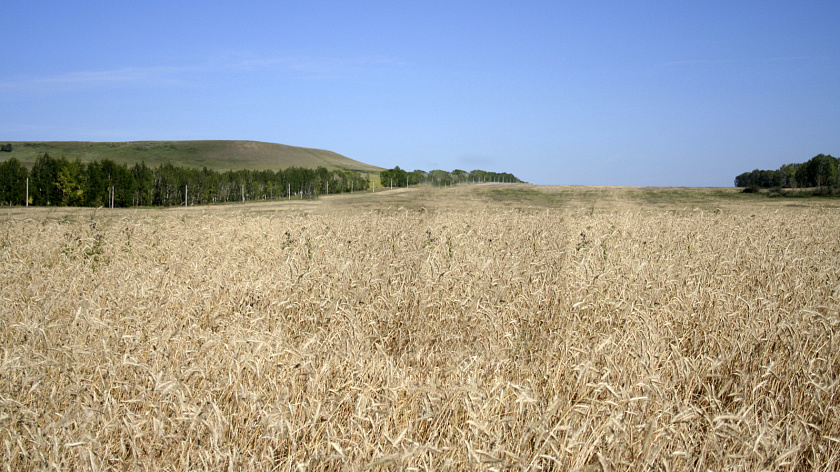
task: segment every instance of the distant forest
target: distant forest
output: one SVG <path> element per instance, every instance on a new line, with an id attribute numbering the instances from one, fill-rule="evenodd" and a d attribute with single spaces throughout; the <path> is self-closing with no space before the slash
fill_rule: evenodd
<path id="1" fill-rule="evenodd" d="M 479 170 L 467 171 L 457 169 L 450 172 L 439 170 L 434 170 L 427 172 L 420 170 L 415 170 L 411 172 L 404 171 L 398 167 L 380 172 L 380 179 L 382 186 L 386 187 L 390 186 L 397 187 L 407 186 L 412 184 L 427 183 L 434 186 L 448 186 L 460 183 L 521 183 L 523 182 L 512 174 L 491 172 Z"/>
<path id="2" fill-rule="evenodd" d="M 803 163 L 784 164 L 778 170 L 755 170 L 738 175 L 735 179 L 735 186 L 755 189 L 762 188 L 811 188 L 815 187 L 827 190 L 840 188 L 840 178 L 838 178 L 838 167 L 840 167 L 840 160 L 829 155 L 820 154 Z"/>
<path id="3" fill-rule="evenodd" d="M 347 170 L 331 170 L 321 167 L 315 169 L 294 167 L 276 171 L 266 170 L 245 170 L 218 172 L 213 170 L 189 168 L 166 164 L 153 168 L 141 162 L 130 167 L 107 160 L 84 163 L 77 159 L 54 158 L 44 153 L 29 170 L 14 158 L 0 163 L 0 205 L 24 205 L 28 196 L 30 205 L 111 207 L 187 205 L 287 198 L 313 198 L 319 195 L 369 190 L 374 183 L 368 174 Z M 449 172 L 439 170 L 406 172 L 397 167 L 380 173 L 381 186 L 401 187 L 422 183 L 441 186 L 470 182 L 521 182 L 512 175 L 475 170 L 471 172 L 457 170 Z"/>

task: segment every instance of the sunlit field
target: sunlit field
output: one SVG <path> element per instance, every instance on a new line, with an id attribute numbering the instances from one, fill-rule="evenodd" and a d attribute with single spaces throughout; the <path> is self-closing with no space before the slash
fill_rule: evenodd
<path id="1" fill-rule="evenodd" d="M 258 204 L 139 210 L 0 208 L 0 466 L 5 470 L 586 470 L 840 470 L 840 211 L 835 200 L 769 198 L 737 194 L 733 189 L 648 189 L 478 185 L 440 189 L 420 188 Z"/>

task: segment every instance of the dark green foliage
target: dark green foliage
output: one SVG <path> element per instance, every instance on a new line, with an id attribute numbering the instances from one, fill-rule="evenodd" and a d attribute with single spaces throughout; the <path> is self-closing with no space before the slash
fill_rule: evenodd
<path id="1" fill-rule="evenodd" d="M 428 174 L 421 170 L 415 170 L 407 174 L 407 180 L 409 185 L 418 184 L 424 180 Z"/>
<path id="2" fill-rule="evenodd" d="M 386 187 L 391 186 L 400 187 L 422 183 L 426 183 L 436 186 L 447 186 L 460 183 L 520 183 L 523 182 L 512 174 L 490 172 L 479 170 L 467 171 L 456 169 L 451 172 L 437 169 L 427 172 L 420 170 L 415 170 L 409 173 L 398 167 L 380 172 L 380 183 Z"/>
<path id="3" fill-rule="evenodd" d="M 398 165 L 393 169 L 391 169 L 380 172 L 380 181 L 382 185 L 387 187 L 391 186 L 402 187 L 407 187 L 409 184 L 409 174 L 403 170 Z"/>
<path id="4" fill-rule="evenodd" d="M 132 206 L 151 206 L 154 199 L 153 186 L 155 180 L 155 172 L 144 163 L 146 162 L 142 162 L 133 166 L 130 170 L 134 185 L 134 191 L 132 197 Z"/>
<path id="5" fill-rule="evenodd" d="M 499 182 L 504 183 L 521 183 L 521 180 L 517 178 L 513 175 L 508 173 L 502 173 L 490 172 L 479 170 L 472 170 L 467 177 L 467 181 L 471 180 L 477 183 Z"/>
<path id="6" fill-rule="evenodd" d="M 28 176 L 28 171 L 16 158 L 12 158 L 7 161 L 0 163 L 0 204 L 7 205 L 21 205 L 25 204 L 26 192 L 26 180 Z"/>
<path id="7" fill-rule="evenodd" d="M 796 177 L 798 181 L 803 183 L 802 187 L 838 187 L 838 160 L 829 155 L 819 154 L 799 167 L 796 172 Z"/>
<path id="8" fill-rule="evenodd" d="M 454 183 L 453 175 L 448 172 L 443 170 L 436 169 L 432 170 L 428 173 L 427 181 L 434 186 L 448 186 Z"/>
<path id="9" fill-rule="evenodd" d="M 185 205 L 185 198 L 190 205 L 195 204 L 288 198 L 290 193 L 299 197 L 314 198 L 321 194 L 349 192 L 352 188 L 361 189 L 369 185 L 367 176 L 354 171 L 344 170 L 329 170 L 323 166 L 313 169 L 293 167 L 278 171 L 254 170 L 227 171 L 223 173 L 211 170 L 180 167 L 168 163 L 152 169 L 142 162 L 131 167 L 106 159 L 85 164 L 77 160 L 55 159 L 44 153 L 33 167 L 30 179 L 30 192 L 33 204 L 39 205 L 124 207 L 153 205 L 162 206 Z M 24 204 L 27 171 L 15 158 L 0 164 L 0 202 L 7 204 Z"/>
<path id="10" fill-rule="evenodd" d="M 11 143 L 8 143 L 4 145 L 0 145 L 0 152 L 11 152 L 13 151 L 13 147 Z"/>
<path id="11" fill-rule="evenodd" d="M 61 200 L 61 190 L 57 184 L 60 170 L 62 166 L 66 161 L 62 162 L 49 156 L 46 152 L 36 162 L 31 171 L 30 194 L 35 205 L 53 205 L 60 204 Z"/>
<path id="12" fill-rule="evenodd" d="M 799 188 L 820 187 L 833 188 L 840 187 L 840 181 L 838 181 L 838 159 L 828 155 L 820 154 L 804 163 L 785 164 L 777 170 L 755 170 L 738 175 L 734 182 L 736 187 L 746 187 L 755 186 L 761 188 L 779 187 L 784 188 Z"/>
<path id="13" fill-rule="evenodd" d="M 369 188 L 369 176 L 350 170 L 330 170 L 325 167 L 311 168 L 291 167 L 279 171 L 259 170 L 244 170 L 219 172 L 213 170 L 179 167 L 167 162 L 154 169 L 142 162 L 131 167 L 107 159 L 85 163 L 79 160 L 55 159 L 45 153 L 35 162 L 30 177 L 31 202 L 36 205 L 125 207 L 134 206 L 171 206 L 287 198 L 291 195 L 300 198 L 314 198 L 319 195 L 341 193 Z M 476 171 L 468 172 L 457 170 L 450 172 L 435 170 L 427 172 L 416 170 L 409 173 L 397 167 L 380 173 L 381 184 L 401 187 L 425 182 L 436 186 L 449 185 L 461 182 L 520 182 L 514 175 Z M 21 204 L 25 202 L 26 169 L 14 158 L 0 165 L 0 202 L 7 204 Z"/>

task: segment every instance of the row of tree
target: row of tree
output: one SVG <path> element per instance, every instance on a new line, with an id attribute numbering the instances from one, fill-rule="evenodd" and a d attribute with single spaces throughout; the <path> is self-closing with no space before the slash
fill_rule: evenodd
<path id="1" fill-rule="evenodd" d="M 427 172 L 420 170 L 408 172 L 398 167 L 380 172 L 380 181 L 383 186 L 405 187 L 411 185 L 425 183 L 435 186 L 448 186 L 460 183 L 486 183 L 490 182 L 509 183 L 519 183 L 523 182 L 512 174 L 491 172 L 480 170 L 466 171 L 457 169 L 450 172 L 442 170 L 434 170 Z"/>
<path id="2" fill-rule="evenodd" d="M 30 172 L 15 158 L 0 163 L 0 204 L 24 205 L 28 194 L 30 204 L 68 206 L 169 206 L 266 199 L 286 198 L 293 195 L 303 198 L 370 188 L 370 181 L 367 175 L 352 171 L 292 167 L 277 171 L 244 170 L 220 172 L 212 170 L 181 167 L 166 164 L 153 168 L 141 162 L 131 167 L 108 160 L 83 163 L 79 160 L 57 159 L 45 154 L 38 158 Z"/>
<path id="3" fill-rule="evenodd" d="M 790 188 L 802 188 L 819 187 L 823 188 L 840 187 L 840 177 L 837 172 L 840 167 L 840 160 L 829 155 L 819 154 L 806 162 L 782 165 L 778 170 L 755 170 L 738 175 L 735 179 L 735 187 L 750 187 L 769 188 L 773 187 Z"/>
<path id="4" fill-rule="evenodd" d="M 300 198 L 370 189 L 374 184 L 367 174 L 346 170 L 329 170 L 324 167 L 314 169 L 294 167 L 276 171 L 264 170 L 219 171 L 181 167 L 165 164 L 153 169 L 142 162 L 130 167 L 107 159 L 85 163 L 78 159 L 54 158 L 46 153 L 39 157 L 30 171 L 15 158 L 0 163 L 0 204 L 7 205 L 104 206 L 122 207 L 137 206 L 171 206 L 296 197 Z M 446 172 L 441 170 L 407 172 L 397 167 L 380 173 L 380 185 L 399 187 L 424 183 L 440 186 L 471 182 L 522 182 L 512 174 L 488 172 L 479 170 Z"/>

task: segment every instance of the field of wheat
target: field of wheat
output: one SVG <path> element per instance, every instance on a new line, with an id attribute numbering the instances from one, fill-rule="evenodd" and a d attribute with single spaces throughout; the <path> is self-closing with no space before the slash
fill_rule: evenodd
<path id="1" fill-rule="evenodd" d="M 396 208 L 323 212 L 109 211 L 19 212 L 0 216 L 0 467 L 4 470 L 659 470 L 838 470 L 840 462 L 840 210 L 825 207 L 663 211 L 627 207 L 614 210 L 483 207 L 437 209 Z"/>

